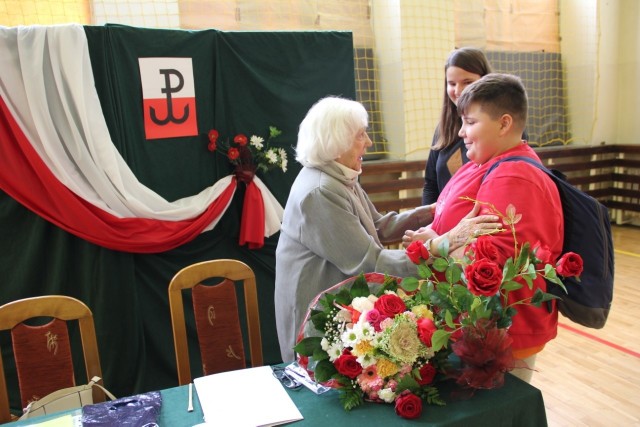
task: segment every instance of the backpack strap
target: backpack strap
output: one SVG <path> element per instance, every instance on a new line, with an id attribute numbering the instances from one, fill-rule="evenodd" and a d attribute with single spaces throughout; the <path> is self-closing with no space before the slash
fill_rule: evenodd
<path id="1" fill-rule="evenodd" d="M 539 162 L 529 157 L 521 156 L 511 156 L 502 159 L 492 165 L 486 172 L 483 177 L 481 182 L 483 182 L 490 173 L 499 165 L 504 162 L 513 161 L 521 161 L 529 164 L 541 170 L 547 174 L 552 180 L 557 187 L 556 179 L 560 179 L 564 180 L 566 179 L 565 175 L 560 172 L 556 170 L 551 170 L 547 168 Z M 553 300 L 549 300 L 547 303 L 547 309 L 550 314 L 553 310 Z M 548 285 L 553 285 L 550 281 Z"/>
<path id="2" fill-rule="evenodd" d="M 546 173 L 552 179 L 556 178 L 566 180 L 566 176 L 561 172 L 557 170 L 553 169 L 553 170 L 547 168 L 539 162 L 529 157 L 521 156 L 511 156 L 502 159 L 495 163 L 487 170 L 482 179 L 482 183 L 490 173 L 500 164 L 504 162 L 511 161 L 522 161 L 536 167 Z"/>

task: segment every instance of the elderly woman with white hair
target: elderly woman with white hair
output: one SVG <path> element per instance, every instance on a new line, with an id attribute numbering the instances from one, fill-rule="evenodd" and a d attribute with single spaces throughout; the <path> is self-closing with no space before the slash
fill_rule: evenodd
<path id="1" fill-rule="evenodd" d="M 300 125 L 296 150 L 296 159 L 303 167 L 293 184 L 286 205 L 276 255 L 275 308 L 278 337 L 283 361 L 292 361 L 295 356 L 293 350 L 297 334 L 310 303 L 316 295 L 335 284 L 364 272 L 377 272 L 404 277 L 417 275 L 417 269 L 402 249 L 384 249 L 386 243 L 400 240 L 408 229 L 413 230 L 428 224 L 433 220 L 433 205 L 423 206 L 401 213 L 391 212 L 383 215 L 378 212 L 358 182 L 364 155 L 372 143 L 367 133 L 368 115 L 364 107 L 359 102 L 337 97 L 326 97 L 314 104 Z M 474 217 L 478 210 L 474 209 L 459 225 L 438 239 L 449 238 L 451 251 L 463 245 L 477 228 L 497 228 L 497 217 L 487 215 Z"/>

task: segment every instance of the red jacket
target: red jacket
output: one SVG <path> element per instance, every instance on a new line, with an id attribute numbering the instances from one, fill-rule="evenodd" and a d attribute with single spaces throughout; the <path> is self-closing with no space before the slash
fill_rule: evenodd
<path id="1" fill-rule="evenodd" d="M 438 234 L 443 234 L 455 226 L 474 207 L 472 202 L 460 199 L 461 196 L 467 196 L 475 200 L 491 203 L 504 215 L 509 204 L 514 205 L 517 213 L 522 214 L 522 218 L 515 226 L 518 244 L 521 245 L 528 241 L 532 246 L 538 241 L 548 246 L 554 260 L 561 254 L 564 233 L 562 207 L 557 188 L 553 182 L 545 173 L 530 165 L 519 162 L 505 162 L 492 171 L 483 182 L 482 179 L 487 170 L 497 161 L 508 156 L 524 156 L 539 160 L 535 152 L 527 145 L 523 143 L 480 166 L 470 162 L 461 167 L 444 188 L 437 202 L 436 211 L 432 227 Z M 544 303 L 541 307 L 519 305 L 515 307 L 518 312 L 513 318 L 513 324 L 508 331 L 514 340 L 513 349 L 518 350 L 542 346 L 557 335 L 558 314 L 556 309 L 550 313 Z M 514 244 L 511 231 L 494 235 L 493 242 L 506 258 L 514 256 Z M 525 285 L 522 289 L 510 293 L 509 303 L 531 297 L 537 286 L 546 292 L 546 282 L 541 278 L 537 278 L 532 291 Z M 482 212 L 488 212 L 485 207 Z"/>

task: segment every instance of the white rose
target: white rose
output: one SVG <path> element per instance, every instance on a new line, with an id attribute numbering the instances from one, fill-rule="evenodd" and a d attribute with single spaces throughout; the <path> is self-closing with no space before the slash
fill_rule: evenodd
<path id="1" fill-rule="evenodd" d="M 357 297 L 353 299 L 352 304 L 351 304 L 353 308 L 363 314 L 369 311 L 374 308 L 374 303 L 366 297 Z"/>
<path id="2" fill-rule="evenodd" d="M 378 397 L 380 398 L 387 403 L 391 403 L 394 402 L 396 395 L 390 388 L 384 388 L 378 392 Z"/>

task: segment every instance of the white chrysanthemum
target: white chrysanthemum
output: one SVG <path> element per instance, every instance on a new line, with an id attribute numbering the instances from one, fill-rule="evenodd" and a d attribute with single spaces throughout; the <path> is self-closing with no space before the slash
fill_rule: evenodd
<path id="1" fill-rule="evenodd" d="M 356 333 L 350 328 L 343 332 L 341 336 L 341 340 L 344 345 L 348 347 L 353 347 L 358 340 L 358 337 Z"/>
<path id="2" fill-rule="evenodd" d="M 269 149 L 265 154 L 266 159 L 270 162 L 269 163 L 273 164 L 277 163 L 278 159 L 278 157 L 276 153 L 273 149 Z"/>
<path id="3" fill-rule="evenodd" d="M 260 150 L 263 148 L 263 144 L 264 140 L 263 138 L 259 136 L 253 135 L 250 139 L 250 145 L 254 147 L 259 150 Z"/>
<path id="4" fill-rule="evenodd" d="M 369 322 L 363 321 L 362 322 L 358 322 L 358 325 L 362 332 L 361 334 L 364 339 L 371 340 L 375 337 L 376 333 L 374 328 Z M 361 320 L 362 318 L 364 316 L 361 316 Z"/>
<path id="5" fill-rule="evenodd" d="M 377 358 L 374 357 L 372 353 L 368 353 L 357 357 L 358 364 L 359 363 L 364 368 L 368 367 L 377 363 Z"/>
<path id="6" fill-rule="evenodd" d="M 374 308 L 374 303 L 370 301 L 367 297 L 358 297 L 354 298 L 351 304 L 353 308 L 363 314 L 369 311 Z"/>
<path id="7" fill-rule="evenodd" d="M 329 348 L 330 344 L 326 337 L 323 337 L 321 341 L 321 346 L 322 350 L 326 352 Z"/>
<path id="8" fill-rule="evenodd" d="M 378 333 L 377 333 L 373 336 L 371 343 L 374 347 L 378 348 L 382 345 L 383 335 Z"/>
<path id="9" fill-rule="evenodd" d="M 287 153 L 285 149 L 283 148 L 278 148 L 278 153 L 279 157 L 285 161 L 287 160 Z"/>
<path id="10" fill-rule="evenodd" d="M 325 350 L 329 356 L 329 361 L 333 362 L 339 358 L 342 354 L 343 348 L 337 343 L 333 343 L 327 348 L 329 349 Z"/>
<path id="11" fill-rule="evenodd" d="M 362 327 L 358 324 L 354 324 L 352 327 L 344 331 L 341 337 L 341 339 L 345 346 L 350 347 L 355 347 L 359 341 L 363 339 Z"/>
<path id="12" fill-rule="evenodd" d="M 378 397 L 380 398 L 387 403 L 391 403 L 395 400 L 396 394 L 389 388 L 382 388 L 378 393 Z"/>

